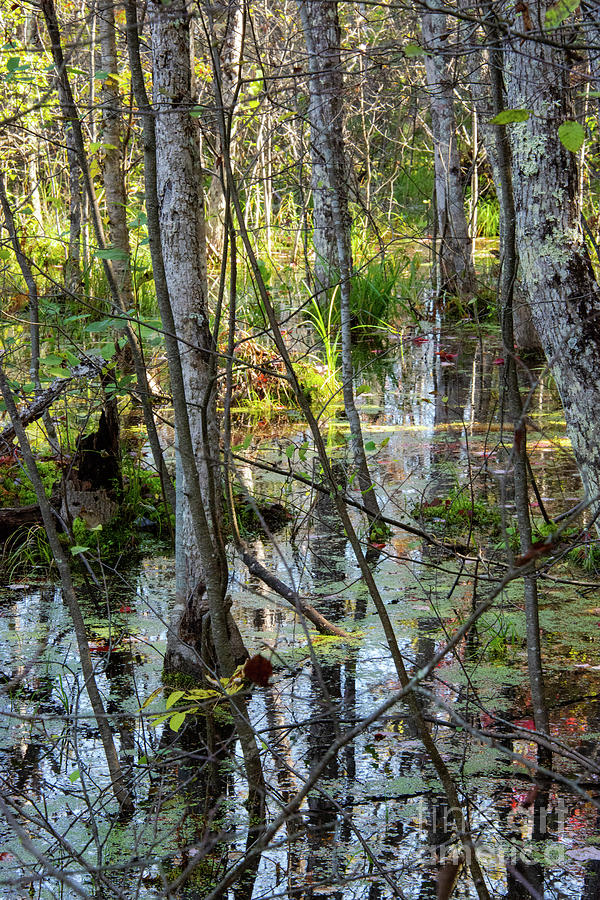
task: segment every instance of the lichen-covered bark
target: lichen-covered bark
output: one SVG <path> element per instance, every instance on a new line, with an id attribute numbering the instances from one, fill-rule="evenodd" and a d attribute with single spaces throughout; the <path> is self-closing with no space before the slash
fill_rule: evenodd
<path id="1" fill-rule="evenodd" d="M 213 486 L 218 483 L 218 434 L 215 397 L 215 361 L 208 315 L 202 176 L 196 120 L 188 114 L 192 105 L 189 30 L 189 13 L 185 0 L 173 0 L 170 5 L 152 4 L 151 24 L 156 145 L 156 176 L 162 251 L 166 278 L 179 347 L 195 464 L 198 468 L 204 521 L 200 529 L 191 518 L 189 481 L 183 476 L 185 466 L 179 464 L 177 475 L 177 510 L 176 581 L 178 608 L 170 635 L 168 651 L 176 668 L 185 667 L 186 657 L 190 668 L 198 668 L 198 655 L 202 652 L 207 633 L 203 625 L 210 609 L 211 628 L 218 655 L 230 652 L 223 599 L 226 582 L 226 565 L 218 541 L 218 492 Z"/>
<path id="2" fill-rule="evenodd" d="M 505 49 L 506 107 L 531 109 L 532 113 L 528 121 L 510 126 L 517 239 L 523 281 L 526 287 L 534 322 L 562 399 L 569 435 L 587 494 L 597 510 L 600 486 L 600 295 L 581 232 L 576 155 L 565 149 L 558 137 L 558 126 L 571 117 L 569 98 L 569 57 L 560 48 L 532 40 L 522 47 L 522 39 L 514 39 Z M 544 22 L 545 5 L 529 3 L 532 23 Z M 561 36 L 554 32 L 553 37 L 558 42 Z"/>
<path id="3" fill-rule="evenodd" d="M 451 64 L 453 53 L 448 41 L 448 21 L 445 13 L 425 11 L 421 18 L 423 45 L 426 50 L 425 63 L 434 145 L 434 159 L 437 215 L 440 243 L 441 290 L 458 295 L 471 293 L 475 286 L 471 243 L 465 214 L 463 189 L 460 174 L 460 161 L 457 144 L 454 110 L 454 89 Z"/>
<path id="4" fill-rule="evenodd" d="M 336 0 L 299 0 L 298 4 L 308 56 L 310 144 L 312 168 L 311 179 L 313 198 L 313 242 L 315 253 L 314 273 L 316 290 L 324 290 L 338 280 L 341 266 L 338 255 L 333 191 L 339 191 L 339 209 L 342 220 L 342 227 L 349 254 L 351 225 L 347 201 L 345 156 L 343 134 L 343 75 L 340 57 L 340 30 Z M 333 172 L 329 162 L 330 158 L 333 162 Z"/>

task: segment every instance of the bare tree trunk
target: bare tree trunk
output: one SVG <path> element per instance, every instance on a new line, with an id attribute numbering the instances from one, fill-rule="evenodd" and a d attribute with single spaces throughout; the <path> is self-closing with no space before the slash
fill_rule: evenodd
<path id="1" fill-rule="evenodd" d="M 220 60 L 217 92 L 217 102 L 221 107 L 229 134 L 229 145 L 233 144 L 236 120 L 233 114 L 233 108 L 237 97 L 240 78 L 240 70 L 244 31 L 244 6 L 241 0 L 231 0 L 226 8 L 226 19 L 225 28 L 218 54 Z M 221 172 L 215 172 L 208 187 L 206 199 L 206 221 L 207 243 L 209 250 L 217 255 L 221 254 L 224 237 L 225 207 L 225 197 Z M 216 168 L 221 170 L 223 148 L 218 127 L 215 139 L 215 148 L 217 155 Z M 211 34 L 211 41 L 218 41 L 217 34 Z M 217 26 L 211 22 L 213 32 Z M 217 118 L 221 114 L 217 110 Z"/>
<path id="2" fill-rule="evenodd" d="M 121 109 L 122 103 L 116 76 L 119 70 L 117 55 L 114 5 L 113 0 L 100 0 L 98 11 L 98 25 L 100 40 L 102 69 L 108 74 L 102 83 L 101 101 L 102 125 L 101 139 L 103 146 L 103 178 L 105 190 L 105 200 L 109 226 L 109 234 L 112 246 L 121 253 L 113 259 L 113 268 L 119 288 L 129 308 L 131 308 L 133 297 L 130 266 L 130 247 L 127 223 L 127 200 L 124 177 L 121 126 Z"/>
<path id="3" fill-rule="evenodd" d="M 518 372 L 514 353 L 513 302 L 517 268 L 516 233 L 516 215 L 511 168 L 510 148 L 505 125 L 493 125 L 496 155 L 499 199 L 502 205 L 504 226 L 500 284 L 500 301 L 502 336 L 504 345 L 504 383 L 513 430 L 512 464 L 515 502 L 521 553 L 525 556 L 532 548 L 532 530 L 529 510 L 527 452 L 527 429 L 519 386 Z M 543 672 L 539 618 L 538 581 L 533 573 L 524 576 L 524 590 L 527 644 L 528 670 L 535 726 L 537 731 L 550 736 Z M 503 57 L 498 29 L 495 22 L 491 21 L 486 30 L 490 40 L 489 54 L 492 112 L 497 116 L 504 108 L 503 85 Z M 547 749 L 540 746 L 539 751 L 541 764 L 551 768 L 552 758 Z"/>
<path id="4" fill-rule="evenodd" d="M 347 184 L 343 135 L 343 77 L 340 56 L 340 31 L 336 0 L 299 0 L 299 8 L 308 55 L 309 75 L 309 116 L 311 135 L 310 144 L 312 165 L 311 180 L 313 196 L 313 242 L 315 253 L 314 272 L 315 290 L 324 291 L 339 280 L 340 264 L 338 253 L 334 207 L 334 192 L 339 190 L 339 203 L 345 243 L 350 254 L 350 220 L 347 198 Z"/>
<path id="5" fill-rule="evenodd" d="M 507 213 L 503 196 L 503 186 L 504 174 L 500 168 L 498 156 L 497 136 L 495 127 L 489 123 L 494 114 L 495 105 L 493 101 L 491 83 L 495 77 L 491 69 L 490 49 L 483 46 L 483 36 L 478 32 L 475 39 L 468 45 L 467 63 L 469 70 L 469 86 L 477 112 L 482 140 L 490 166 L 499 207 L 499 230 L 501 267 L 505 266 L 506 246 L 506 237 L 511 231 L 511 226 L 506 220 Z M 518 249 L 515 248 L 516 258 L 516 280 L 513 287 L 513 327 L 515 344 L 522 351 L 535 353 L 541 351 L 541 344 L 534 325 L 526 293 L 519 282 L 518 269 Z"/>
<path id="6" fill-rule="evenodd" d="M 558 136 L 558 127 L 571 117 L 569 80 L 570 66 L 568 55 L 560 48 L 561 33 L 554 31 L 551 42 L 531 40 L 523 47 L 521 38 L 514 38 L 505 48 L 505 79 L 508 108 L 527 108 L 533 112 L 527 121 L 510 126 L 513 164 L 513 184 L 516 214 L 516 238 L 519 249 L 523 281 L 527 290 L 534 322 L 562 399 L 569 435 L 588 498 L 597 512 L 600 493 L 600 381 L 596 375 L 600 369 L 600 296 L 580 227 L 577 157 L 563 146 Z M 545 8 L 538 1 L 528 6 L 533 27 L 544 20 Z"/>
<path id="7" fill-rule="evenodd" d="M 457 295 L 470 295 L 475 288 L 472 248 L 464 207 L 464 195 L 460 172 L 460 160 L 457 146 L 454 107 L 452 65 L 454 54 L 448 40 L 448 21 L 445 13 L 425 11 L 421 17 L 423 42 L 426 51 L 425 62 L 434 144 L 434 161 L 438 225 L 440 244 L 440 276 L 439 291 Z"/>
<path id="8" fill-rule="evenodd" d="M 69 237 L 65 276 L 65 284 L 68 291 L 75 294 L 80 292 L 82 284 L 81 261 L 81 249 L 83 206 L 83 188 L 82 173 L 75 147 L 72 125 L 67 124 L 65 130 L 65 136 L 69 178 Z M 64 108 L 59 79 L 59 95 L 61 108 Z"/>
<path id="9" fill-rule="evenodd" d="M 157 197 L 162 256 L 176 334 L 179 341 L 184 396 L 173 396 L 178 407 L 177 434 L 178 466 L 176 514 L 177 524 L 176 568 L 179 621 L 170 629 L 169 664 L 175 668 L 200 667 L 208 617 L 220 670 L 226 675 L 235 669 L 236 649 L 232 641 L 226 599 L 227 567 L 220 529 L 219 437 L 216 410 L 215 348 L 208 320 L 205 231 L 201 165 L 196 121 L 188 114 L 192 104 L 189 29 L 189 14 L 185 0 L 175 0 L 167 7 L 158 3 L 152 5 L 151 24 L 156 147 Z M 188 417 L 190 443 L 182 445 L 182 418 Z"/>
<path id="10" fill-rule="evenodd" d="M 51 49 L 59 87 L 59 100 L 62 114 L 73 136 L 73 144 L 88 200 L 96 241 L 101 250 L 106 250 L 106 240 L 100 211 L 87 159 L 83 134 L 77 108 L 73 96 L 62 46 L 60 29 L 53 0 L 41 0 L 41 7 L 51 41 Z M 155 467 L 160 476 L 164 493 L 171 505 L 175 504 L 174 489 L 164 461 L 153 413 L 143 357 L 134 331 L 129 321 L 129 312 L 117 282 L 111 261 L 103 257 L 103 268 L 116 312 L 123 317 L 126 337 L 133 356 L 139 394 L 143 410 L 146 429 Z"/>
<path id="11" fill-rule="evenodd" d="M 300 0 L 299 5 L 309 62 L 309 112 L 311 128 L 312 169 L 314 216 L 315 273 L 316 288 L 322 290 L 330 287 L 332 279 L 339 280 L 342 352 L 342 375 L 344 406 L 350 429 L 354 462 L 373 534 L 377 529 L 386 530 L 380 521 L 380 510 L 367 463 L 360 420 L 354 397 L 350 298 L 352 273 L 351 226 L 347 197 L 341 103 L 343 82 L 340 58 L 340 33 L 336 3 L 331 0 Z"/>

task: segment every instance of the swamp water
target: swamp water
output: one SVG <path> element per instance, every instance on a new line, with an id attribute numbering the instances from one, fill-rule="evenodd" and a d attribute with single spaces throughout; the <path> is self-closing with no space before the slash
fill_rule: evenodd
<path id="1" fill-rule="evenodd" d="M 100 742 L 83 687 L 72 628 L 59 592 L 52 586 L 7 585 L 0 593 L 0 667 L 5 681 L 23 675 L 18 690 L 1 693 L 0 778 L 12 823 L 0 825 L 0 897 L 203 898 L 247 850 L 248 830 L 241 751 L 225 715 L 210 721 L 188 717 L 179 734 L 151 719 L 166 708 L 163 694 L 140 713 L 140 708 L 161 684 L 161 664 L 173 591 L 173 561 L 155 545 L 135 572 L 112 580 L 106 597 L 81 591 L 98 678 L 123 765 L 130 767 L 137 808 L 131 819 L 117 819 Z M 600 898 L 600 838 L 594 774 L 583 765 L 588 758 L 596 769 L 600 722 L 600 606 L 592 575 L 563 561 L 539 581 L 548 707 L 553 735 L 571 754 L 555 758 L 556 777 L 535 785 L 527 765 L 536 755 L 526 731 L 533 727 L 526 666 L 521 584 L 510 583 L 473 630 L 422 682 L 421 705 L 465 803 L 492 897 Z M 379 623 L 329 499 L 279 475 L 240 466 L 239 479 L 255 493 L 283 502 L 297 513 L 293 529 L 251 543 L 255 556 L 355 637 L 349 642 L 317 636 L 311 646 L 294 611 L 234 563 L 232 575 L 233 612 L 250 650 L 271 656 L 276 671 L 268 688 L 254 688 L 248 709 L 263 755 L 270 819 L 276 818 L 338 735 L 374 712 L 399 686 Z M 443 898 L 456 840 L 441 786 L 403 706 L 396 703 L 329 761 L 320 780 L 230 897 Z M 378 360 L 360 395 L 367 445 L 385 514 L 418 525 L 408 514 L 419 509 L 462 509 L 465 523 L 497 505 L 506 462 L 496 416 L 499 371 L 494 350 L 460 344 L 449 337 L 409 343 Z M 368 556 L 411 673 L 425 667 L 502 575 L 501 529 L 486 547 L 466 546 L 468 527 L 445 535 L 463 548 L 458 559 L 397 528 L 384 547 L 370 547 Z M 530 402 L 530 454 L 542 501 L 552 515 L 574 506 L 581 487 L 564 439 L 555 397 L 539 387 Z M 258 458 L 265 464 L 317 473 L 310 451 L 298 455 L 309 435 L 291 431 L 289 438 L 264 440 Z M 348 425 L 334 416 L 325 428 L 342 479 Z M 461 875 L 452 896 L 475 897 L 467 877 Z M 420 524 L 442 537 L 446 513 Z M 183 870 L 201 860 L 188 884 L 176 888 Z M 502 739 L 504 753 L 485 742 L 486 731 Z M 510 526 L 510 491 L 503 496 Z"/>

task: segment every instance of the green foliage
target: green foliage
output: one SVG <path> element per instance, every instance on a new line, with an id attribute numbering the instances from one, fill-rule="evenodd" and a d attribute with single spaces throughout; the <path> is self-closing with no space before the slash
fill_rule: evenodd
<path id="1" fill-rule="evenodd" d="M 31 526 L 23 526 L 12 533 L 5 541 L 0 559 L 0 571 L 7 582 L 13 581 L 26 576 L 28 581 L 33 582 L 39 577 L 43 580 L 48 578 L 54 567 L 54 561 L 47 538 L 45 530 L 43 526 L 36 524 Z"/>
<path id="2" fill-rule="evenodd" d="M 561 142 L 569 151 L 576 153 L 580 150 L 585 140 L 585 129 L 579 122 L 573 121 L 565 121 L 558 127 L 558 135 Z"/>
<path id="3" fill-rule="evenodd" d="M 532 111 L 528 109 L 504 109 L 496 115 L 490 120 L 490 124 L 500 125 L 504 125 L 523 122 L 529 120 Z"/>
<path id="4" fill-rule="evenodd" d="M 37 503 L 36 495 L 24 465 L 13 455 L 0 457 L 0 507 L 19 507 Z M 48 460 L 38 459 L 37 464 L 38 472 L 41 478 L 48 496 L 52 494 L 53 486 L 60 477 L 60 468 L 54 460 Z"/>
<path id="5" fill-rule="evenodd" d="M 491 505 L 487 499 L 472 499 L 466 490 L 457 488 L 444 498 L 435 498 L 429 501 L 423 501 L 413 509 L 413 515 L 428 523 L 433 530 L 453 535 L 460 534 L 472 528 L 487 535 L 497 534 L 499 530 L 501 519 L 500 513 L 497 507 Z"/>
<path id="6" fill-rule="evenodd" d="M 389 257 L 373 260 L 362 266 L 358 266 L 358 270 L 352 280 L 350 304 L 354 330 L 358 337 L 371 337 L 382 331 L 386 332 L 401 308 L 407 312 L 407 305 L 403 302 L 401 294 L 401 277 L 410 265 L 409 257 L 405 255 L 397 257 Z"/>

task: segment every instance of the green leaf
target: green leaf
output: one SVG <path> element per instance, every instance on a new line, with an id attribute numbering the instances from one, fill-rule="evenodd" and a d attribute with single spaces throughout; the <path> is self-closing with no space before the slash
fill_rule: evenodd
<path id="1" fill-rule="evenodd" d="M 567 19 L 580 5 L 580 0 L 557 0 L 546 11 L 544 24 L 546 29 L 555 29 Z"/>
<path id="2" fill-rule="evenodd" d="M 89 549 L 89 547 L 81 545 L 75 545 L 70 548 L 71 555 L 77 555 L 81 553 L 87 552 Z"/>
<path id="3" fill-rule="evenodd" d="M 585 139 L 585 131 L 582 125 L 575 121 L 568 120 L 562 123 L 558 129 L 558 135 L 561 142 L 568 150 L 574 153 L 578 152 L 581 148 Z"/>
<path id="4" fill-rule="evenodd" d="M 115 260 L 124 261 L 128 260 L 129 256 L 122 248 L 111 247 L 101 250 L 102 249 L 97 250 L 95 254 L 97 258 L 107 260 Z"/>
<path id="5" fill-rule="evenodd" d="M 420 56 L 424 55 L 424 49 L 419 45 L 414 43 L 410 43 L 404 46 L 403 50 L 406 57 L 411 58 Z"/>
<path id="6" fill-rule="evenodd" d="M 11 253 L 12 252 L 7 249 L 0 249 L 0 259 L 5 260 L 10 258 L 11 257 Z"/>
<path id="7" fill-rule="evenodd" d="M 20 62 L 20 57 L 9 57 L 6 64 L 6 67 L 9 72 L 15 72 L 19 68 Z"/>
<path id="8" fill-rule="evenodd" d="M 50 366 L 60 366 L 64 359 L 54 354 L 48 354 L 42 359 L 42 364 Z"/>
<path id="9" fill-rule="evenodd" d="M 390 440 L 390 437 L 387 437 L 383 439 L 380 444 L 380 449 L 381 449 L 385 448 L 388 444 Z"/>
<path id="10" fill-rule="evenodd" d="M 490 124 L 503 125 L 527 121 L 530 116 L 532 111 L 528 109 L 505 109 L 500 112 L 490 120 Z"/>
<path id="11" fill-rule="evenodd" d="M 376 448 L 376 443 L 372 440 L 365 443 L 364 448 L 367 451 L 374 451 Z"/>
<path id="12" fill-rule="evenodd" d="M 176 703 L 184 696 L 186 692 L 181 690 L 179 691 L 175 691 L 170 694 L 166 701 L 166 709 L 169 709 Z"/>
<path id="13" fill-rule="evenodd" d="M 365 384 L 363 384 L 358 386 L 355 390 L 355 395 L 358 396 L 369 391 L 369 385 Z"/>
<path id="14" fill-rule="evenodd" d="M 169 725 L 172 731 L 177 732 L 181 727 L 184 721 L 187 714 L 186 710 L 175 714 L 170 718 Z"/>
<path id="15" fill-rule="evenodd" d="M 308 449 L 308 442 L 304 442 L 301 446 L 298 451 L 299 459 L 302 461 L 304 461 L 306 457 Z"/>
<path id="16" fill-rule="evenodd" d="M 104 332 L 108 330 L 112 327 L 113 323 L 113 319 L 106 319 L 99 321 L 90 323 L 84 327 L 86 331 L 91 334 L 96 333 L 100 333 Z"/>
<path id="17" fill-rule="evenodd" d="M 293 444 L 289 444 L 285 451 L 285 452 L 288 459 L 291 459 L 293 456 L 296 448 Z"/>
<path id="18" fill-rule="evenodd" d="M 242 444 L 242 449 L 248 449 L 252 441 L 252 437 L 251 435 L 247 435 L 244 440 Z"/>
<path id="19" fill-rule="evenodd" d="M 98 70 L 100 71 L 96 71 L 94 77 L 95 79 L 104 81 L 105 80 L 110 76 L 110 72 L 103 70 Z"/>
<path id="20" fill-rule="evenodd" d="M 68 776 L 71 783 L 73 783 L 79 779 L 80 777 L 80 773 L 79 769 L 75 769 Z"/>
<path id="21" fill-rule="evenodd" d="M 198 118 L 202 115 L 204 111 L 204 107 L 199 105 L 198 105 L 191 108 L 189 113 L 191 117 Z"/>

